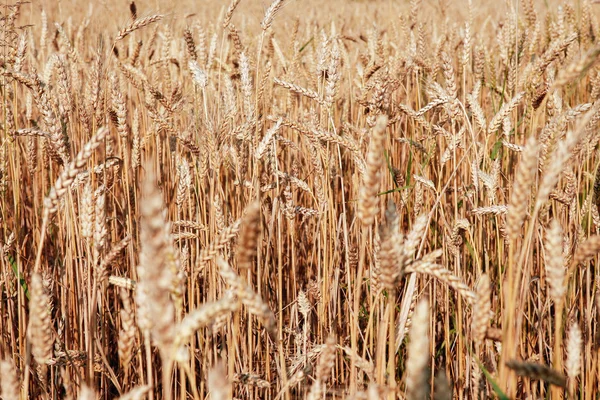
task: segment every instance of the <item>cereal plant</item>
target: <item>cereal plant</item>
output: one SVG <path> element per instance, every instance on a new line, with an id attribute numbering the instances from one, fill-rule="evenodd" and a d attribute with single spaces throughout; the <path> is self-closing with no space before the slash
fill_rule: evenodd
<path id="1" fill-rule="evenodd" d="M 353 0 L 258 0 L 155 2 L 48 2 L 8 0 L 0 8 L 0 398 L 5 399 L 409 399 L 596 399 L 600 394 L 600 276 L 596 274 L 600 249 L 600 131 L 600 4 L 590 0 L 543 1 Z"/>

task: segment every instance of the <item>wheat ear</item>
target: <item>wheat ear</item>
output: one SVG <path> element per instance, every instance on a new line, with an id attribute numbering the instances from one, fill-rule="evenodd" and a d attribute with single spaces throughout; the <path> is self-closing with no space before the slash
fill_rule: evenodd
<path id="1" fill-rule="evenodd" d="M 541 380 L 562 388 L 566 387 L 566 377 L 559 372 L 545 365 L 528 362 L 524 362 L 515 360 L 507 361 L 506 365 L 518 375 L 527 377 L 536 380 Z"/>
<path id="2" fill-rule="evenodd" d="M 0 392 L 2 399 L 7 400 L 20 400 L 21 385 L 19 380 L 17 374 L 13 361 L 9 359 L 4 360 L 0 361 L 0 375 L 1 373 L 0 386 L 1 390 Z"/>
<path id="3" fill-rule="evenodd" d="M 152 23 L 156 22 L 162 19 L 164 17 L 161 15 L 153 15 L 147 17 L 136 20 L 129 25 L 120 30 L 116 36 L 115 41 L 121 40 L 133 32 Z"/>
<path id="4" fill-rule="evenodd" d="M 265 301 L 238 275 L 233 270 L 223 258 L 219 257 L 217 259 L 217 264 L 219 268 L 219 273 L 229 286 L 231 286 L 235 293 L 239 298 L 241 302 L 245 305 L 250 313 L 256 315 L 261 321 L 271 336 L 276 338 L 276 329 L 277 323 L 274 315 Z"/>
<path id="5" fill-rule="evenodd" d="M 377 213 L 378 203 L 378 199 L 377 194 L 379 190 L 380 182 L 381 167 L 383 163 L 382 151 L 384 146 L 388 117 L 382 114 L 378 119 L 372 133 L 367 156 L 367 169 L 363 183 L 360 188 L 358 203 L 358 216 L 364 226 L 369 226 L 373 224 Z"/>

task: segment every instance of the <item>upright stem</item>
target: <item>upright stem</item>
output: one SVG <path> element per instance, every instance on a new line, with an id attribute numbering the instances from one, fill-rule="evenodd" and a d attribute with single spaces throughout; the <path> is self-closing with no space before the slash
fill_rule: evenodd
<path id="1" fill-rule="evenodd" d="M 562 318 L 564 301 L 562 300 L 555 304 L 555 321 L 554 332 L 553 355 L 553 363 L 552 367 L 557 371 L 562 373 Z M 551 385 L 551 399 L 561 399 L 562 393 L 562 389 L 554 385 Z"/>
<path id="2" fill-rule="evenodd" d="M 37 273 L 39 272 L 41 264 L 41 257 L 43 249 L 43 245 L 45 240 L 47 223 L 49 216 L 48 210 L 44 209 L 44 214 L 43 218 L 39 244 L 34 267 L 34 272 Z M 25 370 L 24 377 L 24 398 L 28 398 L 29 394 L 29 383 L 31 370 L 30 366 L 31 360 L 31 349 L 29 341 L 27 341 L 27 350 Z"/>
<path id="3" fill-rule="evenodd" d="M 150 333 L 147 329 L 144 332 L 144 341 L 146 357 L 147 379 L 147 384 L 152 389 L 148 392 L 149 394 L 149 400 L 154 400 L 154 389 L 153 376 L 152 361 L 152 357 L 150 339 Z"/>
<path id="4" fill-rule="evenodd" d="M 514 389 L 512 386 L 512 379 L 508 380 L 508 375 L 511 373 L 505 363 L 514 357 L 514 337 L 515 333 L 512 325 L 514 324 L 514 304 L 511 293 L 508 296 L 504 295 L 500 297 L 504 299 L 503 307 L 505 314 L 503 322 L 503 341 L 505 344 L 502 348 L 502 353 L 500 369 L 500 382 L 506 382 L 506 389 L 509 397 Z M 508 276 L 507 283 L 503 286 L 504 291 L 509 290 L 516 292 L 514 285 L 516 281 L 514 275 L 514 245 L 511 240 L 509 247 L 508 265 L 506 272 Z"/>
<path id="5" fill-rule="evenodd" d="M 389 327 L 390 331 L 389 335 L 388 352 L 388 385 L 390 389 L 389 400 L 394 400 L 396 397 L 395 388 L 396 390 L 396 378 L 395 374 L 396 368 L 395 358 L 396 352 L 396 334 L 395 320 L 396 290 L 392 289 L 389 294 L 388 300 L 389 314 Z"/>
<path id="6" fill-rule="evenodd" d="M 34 268 L 34 272 L 39 272 L 41 264 L 41 259 L 46 233 L 47 225 L 49 217 L 49 213 L 45 208 L 43 218 L 41 231 L 40 236 L 40 240 L 38 245 L 38 249 Z"/>
<path id="7" fill-rule="evenodd" d="M 353 299 L 354 299 L 353 310 L 353 322 L 351 326 L 351 346 L 353 351 L 359 354 L 358 347 L 359 315 L 362 280 L 362 276 L 364 268 L 366 255 L 366 245 L 369 229 L 365 227 L 362 228 L 360 245 L 358 270 L 355 279 Z M 350 384 L 350 394 L 352 395 L 356 393 L 357 387 L 356 357 L 351 357 Z"/>
<path id="8" fill-rule="evenodd" d="M 161 352 L 162 366 L 163 364 L 162 375 L 162 387 L 163 399 L 168 400 L 172 399 L 171 381 L 174 363 L 170 354 L 166 354 L 165 352 Z"/>
<path id="9" fill-rule="evenodd" d="M 516 241 L 512 239 L 509 248 L 509 261 L 507 270 L 508 278 L 508 285 L 503 288 L 510 293 L 504 293 L 508 300 L 505 304 L 505 318 L 503 322 L 504 339 L 503 340 L 500 376 L 501 381 L 507 382 L 507 395 L 512 398 L 516 393 L 516 387 L 514 379 L 508 379 L 508 374 L 514 376 L 505 365 L 506 362 L 516 357 L 518 345 L 517 340 L 517 336 L 520 329 L 522 317 L 517 317 L 518 297 L 522 292 L 522 277 L 524 272 L 527 267 L 527 261 L 529 253 L 529 248 L 536 224 L 537 216 L 539 212 L 539 206 L 536 206 L 531 216 L 525 236 L 520 244 L 520 250 L 518 260 L 516 264 L 514 250 L 516 245 Z"/>

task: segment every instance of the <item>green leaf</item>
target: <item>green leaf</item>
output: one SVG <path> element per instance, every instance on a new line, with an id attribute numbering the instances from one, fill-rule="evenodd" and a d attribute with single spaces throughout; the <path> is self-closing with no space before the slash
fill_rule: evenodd
<path id="1" fill-rule="evenodd" d="M 479 361 L 478 359 L 477 362 L 480 368 L 484 374 L 486 378 L 492 387 L 493 390 L 500 400 L 510 400 L 510 398 L 504 393 L 500 387 L 495 381 L 490 374 Z"/>
<path id="2" fill-rule="evenodd" d="M 406 189 L 411 188 L 407 185 L 406 185 L 402 187 L 399 187 L 382 192 L 378 193 L 377 196 L 380 196 L 396 192 L 399 192 Z"/>
<path id="3" fill-rule="evenodd" d="M 314 37 L 315 36 L 311 37 L 299 50 L 299 54 L 301 52 L 313 41 Z"/>
<path id="4" fill-rule="evenodd" d="M 492 149 L 491 156 L 490 156 L 492 160 L 495 160 L 498 156 L 498 154 L 503 145 L 502 142 L 502 140 L 497 140 L 499 141 L 496 141 Z"/>
<path id="5" fill-rule="evenodd" d="M 8 260 L 14 273 L 18 280 L 20 285 L 24 292 L 28 300 L 29 298 L 30 300 L 30 296 L 26 282 L 22 274 L 19 273 L 18 268 L 16 261 L 12 255 L 8 254 L 7 257 Z"/>

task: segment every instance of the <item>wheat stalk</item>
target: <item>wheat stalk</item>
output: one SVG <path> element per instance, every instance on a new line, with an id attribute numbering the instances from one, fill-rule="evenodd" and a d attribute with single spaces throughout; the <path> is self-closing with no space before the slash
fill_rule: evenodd
<path id="1" fill-rule="evenodd" d="M 416 400 L 425 399 L 430 395 L 428 366 L 429 360 L 429 336 L 428 332 L 429 322 L 429 303 L 427 299 L 423 299 L 417 305 L 414 312 L 410 332 L 410 341 L 408 351 L 406 389 L 406 394 L 407 398 Z"/>

